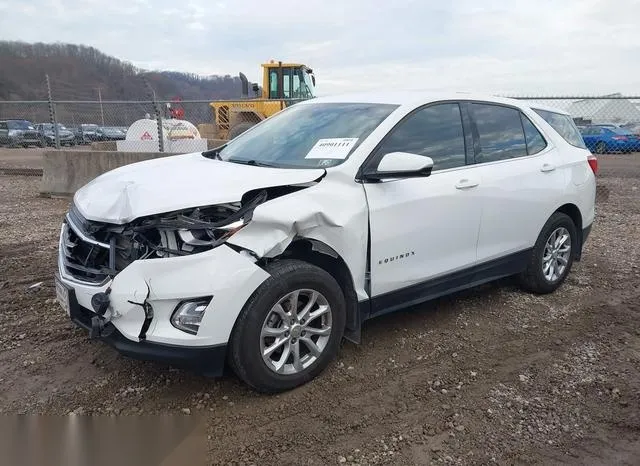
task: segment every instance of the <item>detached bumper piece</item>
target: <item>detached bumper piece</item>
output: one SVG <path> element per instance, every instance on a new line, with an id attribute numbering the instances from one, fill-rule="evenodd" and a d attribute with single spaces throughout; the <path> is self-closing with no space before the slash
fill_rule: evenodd
<path id="1" fill-rule="evenodd" d="M 121 334 L 114 325 L 90 310 L 79 305 L 77 301 L 73 290 L 69 290 L 69 307 L 71 320 L 77 325 L 90 332 L 92 338 L 98 339 L 113 347 L 122 354 L 133 359 L 155 361 L 190 370 L 209 377 L 220 377 L 224 371 L 226 356 L 226 345 L 221 345 L 206 347 L 193 347 L 177 346 L 155 343 L 144 340 L 137 342 L 130 340 Z"/>

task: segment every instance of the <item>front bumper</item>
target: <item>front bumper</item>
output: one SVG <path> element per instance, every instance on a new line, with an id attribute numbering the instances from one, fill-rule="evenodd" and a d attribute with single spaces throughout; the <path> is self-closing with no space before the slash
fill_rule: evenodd
<path id="1" fill-rule="evenodd" d="M 98 339 L 113 347 L 123 355 L 135 359 L 156 361 L 187 369 L 211 377 L 217 377 L 223 375 L 226 357 L 226 344 L 202 347 L 187 347 L 155 343 L 144 340 L 136 342 L 129 340 L 111 323 L 106 323 Z M 74 290 L 69 290 L 69 310 L 71 320 L 80 327 L 90 332 L 92 327 L 92 319 L 97 316 L 94 312 L 81 306 L 78 302 Z"/>
<path id="2" fill-rule="evenodd" d="M 38 137 L 32 136 L 12 136 L 8 138 L 7 143 L 10 145 L 21 145 L 25 144 L 34 145 L 38 145 L 42 143 L 42 139 Z"/>
<path id="3" fill-rule="evenodd" d="M 64 257 L 64 236 L 65 226 L 63 225 L 59 248 L 58 271 L 61 283 L 68 289 L 77 309 L 83 310 L 89 316 L 96 316 L 91 301 L 95 294 L 109 292 L 107 319 L 121 337 L 127 340 L 127 345 L 121 342 L 119 348 L 132 348 L 138 344 L 145 348 L 150 344 L 160 345 L 167 351 L 179 353 L 181 349 L 209 351 L 211 347 L 224 346 L 228 342 L 236 320 L 244 305 L 260 284 L 269 277 L 268 273 L 258 266 L 252 258 L 223 245 L 205 252 L 180 257 L 158 258 L 134 261 L 114 277 L 98 284 L 81 280 L 67 267 Z M 195 300 L 204 297 L 212 297 L 206 309 L 196 335 L 178 329 L 171 324 L 171 316 L 182 301 Z M 147 303 L 153 310 L 153 319 L 145 324 L 145 312 L 140 303 Z M 142 328 L 147 325 L 144 340 L 140 339 Z M 147 350 L 139 350 L 138 354 L 145 355 Z M 89 318 L 85 327 L 91 327 Z M 73 307 L 70 299 L 69 309 Z M 79 323 L 77 315 L 74 322 Z"/>

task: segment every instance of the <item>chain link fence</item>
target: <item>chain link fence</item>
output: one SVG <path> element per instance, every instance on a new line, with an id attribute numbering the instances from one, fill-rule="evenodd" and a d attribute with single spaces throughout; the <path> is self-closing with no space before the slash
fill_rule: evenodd
<path id="1" fill-rule="evenodd" d="M 263 109 L 270 114 L 296 102 L 295 100 L 275 101 L 238 99 L 229 101 L 216 100 L 214 106 L 210 100 L 166 101 L 140 100 L 136 101 L 0 101 L 0 146 L 11 147 L 26 147 L 33 146 L 57 148 L 78 147 L 91 145 L 95 150 L 116 150 L 146 152 L 190 152 L 207 149 L 208 140 L 228 139 L 238 134 L 238 129 L 244 130 L 264 118 Z"/>
<path id="2" fill-rule="evenodd" d="M 206 100 L 172 101 L 141 100 L 137 101 L 0 101 L 0 145 L 10 147 L 47 146 L 55 148 L 93 146 L 94 149 L 136 151 L 187 152 L 207 149 L 207 140 L 225 139 L 235 136 L 239 127 L 245 129 L 261 119 L 260 113 L 254 110 L 238 111 L 238 102 L 250 106 L 257 101 L 215 101 L 215 105 Z M 557 108 L 568 112 L 578 126 L 589 149 L 597 154 L 640 152 L 640 97 L 614 94 L 609 96 L 589 97 L 509 96 L 547 108 Z M 290 102 L 262 101 L 260 105 L 290 105 Z"/>

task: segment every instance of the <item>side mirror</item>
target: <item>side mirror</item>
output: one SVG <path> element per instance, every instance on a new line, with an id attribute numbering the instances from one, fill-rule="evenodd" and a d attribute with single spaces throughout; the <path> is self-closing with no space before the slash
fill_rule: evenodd
<path id="1" fill-rule="evenodd" d="M 367 181 L 377 182 L 385 179 L 400 178 L 426 177 L 430 175 L 433 168 L 434 161 L 429 157 L 405 152 L 392 152 L 384 155 L 375 170 L 366 171 L 362 178 Z"/>

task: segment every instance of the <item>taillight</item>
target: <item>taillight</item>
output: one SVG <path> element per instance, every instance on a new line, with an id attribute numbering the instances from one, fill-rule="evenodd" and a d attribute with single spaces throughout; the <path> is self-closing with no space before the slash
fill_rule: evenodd
<path id="1" fill-rule="evenodd" d="M 597 175 L 598 171 L 598 161 L 595 155 L 589 155 L 587 158 L 588 163 L 594 174 L 595 175 Z"/>

